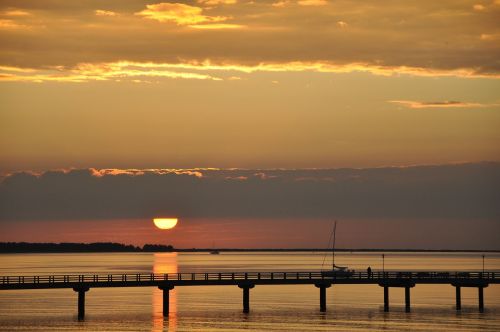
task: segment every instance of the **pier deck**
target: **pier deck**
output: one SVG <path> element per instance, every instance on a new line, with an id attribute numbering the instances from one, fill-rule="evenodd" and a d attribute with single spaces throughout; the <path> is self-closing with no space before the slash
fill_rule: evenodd
<path id="1" fill-rule="evenodd" d="M 483 289 L 492 284 L 500 284 L 500 272 L 478 272 L 408 271 L 368 272 L 355 272 L 351 274 L 342 274 L 332 275 L 319 271 L 308 271 L 288 272 L 235 272 L 211 273 L 129 274 L 111 274 L 101 275 L 95 274 L 73 275 L 15 276 L 0 276 L 0 290 L 17 290 L 63 288 L 69 288 L 78 293 L 78 318 L 83 320 L 85 309 L 85 293 L 92 288 L 107 287 L 158 287 L 163 290 L 163 314 L 168 317 L 169 299 L 169 291 L 176 287 L 230 285 L 237 286 L 243 290 L 243 312 L 249 312 L 249 299 L 250 289 L 258 285 L 313 285 L 320 289 L 320 311 L 326 311 L 326 289 L 334 285 L 351 284 L 349 285 L 375 284 L 384 288 L 384 310 L 389 312 L 389 287 L 405 287 L 405 303 L 406 311 L 410 311 L 410 289 L 419 284 L 431 284 L 450 285 L 456 288 L 456 309 L 461 310 L 461 287 L 476 287 L 478 291 L 479 311 L 484 311 Z"/>

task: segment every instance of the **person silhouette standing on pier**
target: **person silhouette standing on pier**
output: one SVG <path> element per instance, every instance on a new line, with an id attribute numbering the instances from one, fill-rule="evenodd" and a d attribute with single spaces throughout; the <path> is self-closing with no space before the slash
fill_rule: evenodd
<path id="1" fill-rule="evenodd" d="M 371 279 L 372 277 L 372 270 L 370 266 L 367 268 L 367 270 L 368 278 Z"/>

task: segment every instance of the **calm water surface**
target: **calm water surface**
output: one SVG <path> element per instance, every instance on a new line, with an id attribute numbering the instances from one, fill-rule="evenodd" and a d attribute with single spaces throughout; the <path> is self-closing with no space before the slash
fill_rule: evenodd
<path id="1" fill-rule="evenodd" d="M 416 331 L 500 331 L 500 285 L 491 285 L 485 289 L 485 313 L 479 314 L 477 308 L 477 288 L 462 288 L 462 312 L 455 312 L 455 289 L 447 285 L 418 285 L 411 290 L 412 313 L 404 313 L 404 290 L 391 288 L 390 293 L 391 312 L 383 313 L 383 289 L 374 285 L 338 285 L 327 289 L 327 313 L 319 313 L 319 290 L 311 285 L 295 286 L 256 286 L 250 293 L 250 314 L 242 314 L 242 291 L 235 286 L 212 286 L 178 287 L 171 291 L 169 320 L 162 317 L 162 292 L 154 287 L 91 289 L 86 295 L 86 322 L 78 322 L 76 316 L 76 293 L 69 289 L 56 290 L 0 291 L 0 329 L 8 331 L 237 331 L 249 330 L 270 331 L 349 331 L 353 330 Z M 112 273 L 152 273 L 256 271 L 287 271 L 318 270 L 332 262 L 322 253 L 223 253 L 216 255 L 201 253 L 99 253 L 95 254 L 12 254 L 0 256 L 0 275 Z M 385 270 L 438 270 L 453 271 L 482 269 L 481 254 L 445 253 L 386 253 Z M 377 253 L 343 253 L 336 256 L 337 264 L 364 271 L 370 265 L 374 271 L 381 269 L 381 255 Z M 500 271 L 500 254 L 487 254 L 486 269 Z"/>

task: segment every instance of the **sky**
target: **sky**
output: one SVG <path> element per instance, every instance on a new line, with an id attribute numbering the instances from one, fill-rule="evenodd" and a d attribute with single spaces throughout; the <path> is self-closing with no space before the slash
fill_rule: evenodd
<path id="1" fill-rule="evenodd" d="M 255 247 L 323 247 L 333 219 L 340 218 L 346 234 L 342 245 L 360 247 L 499 248 L 500 214 L 497 206 L 500 153 L 500 1 L 343 1 L 310 0 L 286 1 L 202 0 L 170 2 L 129 0 L 125 1 L 3 0 L 0 4 L 0 198 L 0 241 L 116 241 L 139 244 L 149 241 L 187 247 L 209 245 Z M 151 218 L 159 214 L 180 216 L 180 223 L 173 231 L 158 231 L 151 227 Z"/>

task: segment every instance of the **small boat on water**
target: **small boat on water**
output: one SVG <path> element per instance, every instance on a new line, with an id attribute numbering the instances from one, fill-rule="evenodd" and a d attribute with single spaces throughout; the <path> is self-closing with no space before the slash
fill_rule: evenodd
<path id="1" fill-rule="evenodd" d="M 340 266 L 335 264 L 335 251 L 336 233 L 337 221 L 334 222 L 333 234 L 332 255 L 332 269 L 330 270 L 325 270 L 321 271 L 322 275 L 327 277 L 340 278 L 346 278 L 350 277 L 354 274 L 354 270 L 349 270 L 347 266 Z"/>
<path id="2" fill-rule="evenodd" d="M 215 249 L 214 244 L 213 242 L 212 247 L 212 251 L 211 249 L 210 254 L 215 255 L 216 255 L 220 254 L 219 250 Z"/>

